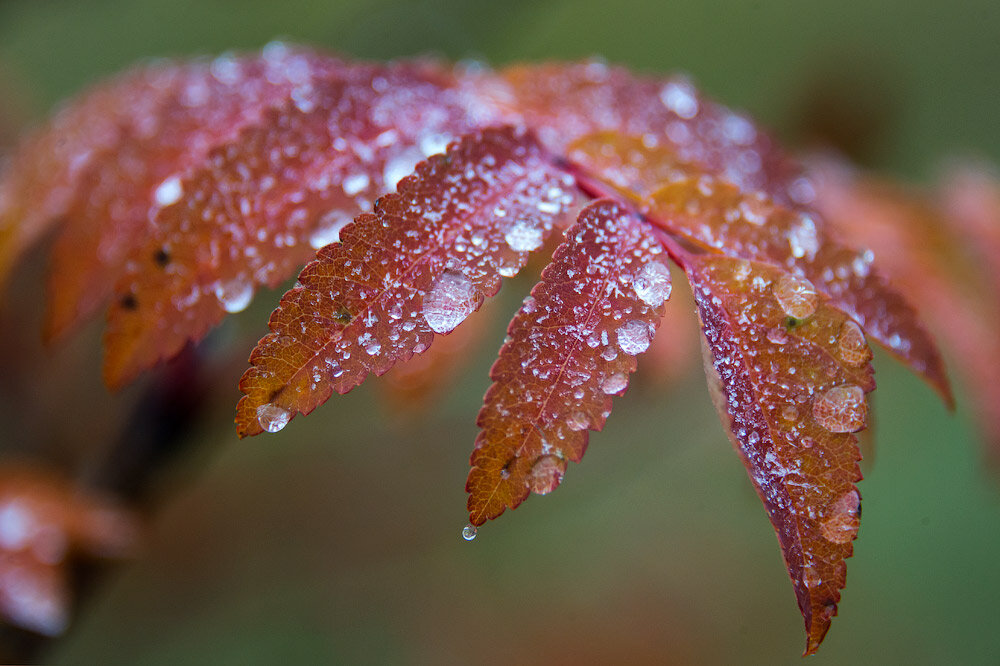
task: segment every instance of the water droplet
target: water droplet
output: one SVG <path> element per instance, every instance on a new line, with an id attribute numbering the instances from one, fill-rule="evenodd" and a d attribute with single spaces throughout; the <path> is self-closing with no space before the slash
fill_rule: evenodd
<path id="1" fill-rule="evenodd" d="M 733 275 L 735 280 L 742 282 L 750 275 L 752 268 L 750 261 L 743 259 L 735 263 Z"/>
<path id="2" fill-rule="evenodd" d="M 462 537 L 467 541 L 471 541 L 475 539 L 478 533 L 477 527 L 469 523 L 463 527 L 462 532 Z"/>
<path id="3" fill-rule="evenodd" d="M 246 309 L 252 300 L 254 292 L 253 284 L 245 277 L 241 276 L 225 282 L 216 282 L 214 288 L 215 295 L 226 312 L 231 313 L 237 313 Z"/>
<path id="4" fill-rule="evenodd" d="M 270 433 L 274 433 L 283 429 L 287 424 L 292 416 L 290 411 L 272 403 L 267 403 L 259 406 L 256 411 L 259 424 L 263 430 Z"/>
<path id="5" fill-rule="evenodd" d="M 624 353 L 631 355 L 636 355 L 647 350 L 650 344 L 649 326 L 645 322 L 638 320 L 631 320 L 617 331 L 618 344 Z"/>
<path id="6" fill-rule="evenodd" d="M 796 319 L 805 319 L 814 314 L 819 300 L 818 294 L 810 281 L 804 278 L 790 274 L 784 274 L 774 288 L 774 295 L 785 314 Z"/>
<path id="7" fill-rule="evenodd" d="M 660 100 L 666 107 L 684 119 L 692 119 L 698 112 L 698 103 L 693 86 L 686 81 L 678 80 L 666 83 L 660 90 Z"/>
<path id="8" fill-rule="evenodd" d="M 357 195 L 368 187 L 370 183 L 370 177 L 365 173 L 358 173 L 347 176 L 343 181 L 342 186 L 344 193 L 350 197 Z"/>
<path id="9" fill-rule="evenodd" d="M 317 224 L 316 228 L 309 237 L 309 243 L 315 249 L 319 249 L 327 245 L 340 241 L 340 233 L 343 228 L 353 220 L 346 212 L 339 210 L 332 210 L 321 217 Z"/>
<path id="10" fill-rule="evenodd" d="M 859 527 L 859 518 L 860 498 L 856 490 L 852 489 L 842 495 L 829 507 L 828 516 L 820 525 L 820 530 L 823 537 L 832 542 L 840 544 L 849 542 L 856 537 Z"/>
<path id="11" fill-rule="evenodd" d="M 381 345 L 377 339 L 370 333 L 366 332 L 359 336 L 358 341 L 359 345 L 363 347 L 368 354 L 374 356 L 381 350 Z"/>
<path id="12" fill-rule="evenodd" d="M 842 326 L 837 341 L 839 355 L 845 364 L 852 367 L 857 367 L 868 361 L 871 357 L 871 353 L 866 343 L 864 334 L 859 325 L 852 320 L 846 320 Z"/>
<path id="13" fill-rule="evenodd" d="M 505 235 L 505 239 L 508 245 L 514 250 L 520 252 L 532 251 L 540 247 L 543 241 L 543 231 L 538 227 L 530 224 L 523 220 L 519 220 L 509 228 Z"/>
<path id="14" fill-rule="evenodd" d="M 797 422 L 799 418 L 799 413 L 797 408 L 792 405 L 787 405 L 782 408 L 781 416 L 785 421 L 792 422 Z"/>
<path id="15" fill-rule="evenodd" d="M 803 582 L 809 589 L 817 587 L 822 583 L 822 579 L 816 569 L 810 565 L 806 565 L 803 569 Z"/>
<path id="16" fill-rule="evenodd" d="M 764 225 L 770 212 L 770 207 L 764 199 L 756 196 L 750 196 L 739 204 L 739 211 L 742 218 L 751 224 L 756 226 L 760 226 Z"/>
<path id="17" fill-rule="evenodd" d="M 785 344 L 789 338 L 787 330 L 784 326 L 777 326 L 768 330 L 766 334 L 767 339 L 772 343 L 780 345 Z"/>
<path id="18" fill-rule="evenodd" d="M 616 394 L 621 392 L 627 387 L 628 381 L 626 375 L 622 373 L 615 373 L 605 378 L 601 383 L 601 390 L 606 394 Z"/>
<path id="19" fill-rule="evenodd" d="M 815 441 L 812 437 L 806 436 L 801 439 L 800 443 L 803 448 L 810 449 L 815 445 Z"/>
<path id="20" fill-rule="evenodd" d="M 531 491 L 537 494 L 543 495 L 550 493 L 561 483 L 566 467 L 566 461 L 552 455 L 543 455 L 536 460 L 531 469 L 528 479 L 528 484 Z"/>
<path id="21" fill-rule="evenodd" d="M 788 241 L 791 253 L 796 258 L 805 258 L 812 260 L 819 248 L 819 241 L 815 224 L 811 217 L 807 216 L 802 216 L 798 225 L 789 230 Z"/>
<path id="22" fill-rule="evenodd" d="M 830 389 L 817 398 L 813 404 L 813 416 L 820 425 L 831 432 L 838 433 L 857 432 L 865 427 L 867 418 L 867 405 L 862 387 L 851 384 L 843 384 Z"/>
<path id="23" fill-rule="evenodd" d="M 581 431 L 587 429 L 588 425 L 588 420 L 586 415 L 582 412 L 572 412 L 567 419 L 567 426 L 574 431 Z"/>
<path id="24" fill-rule="evenodd" d="M 447 333 L 453 330 L 470 314 L 478 308 L 484 298 L 475 289 L 470 279 L 460 272 L 447 270 L 435 281 L 430 291 L 423 298 L 423 315 L 429 327 L 436 333 Z"/>
<path id="25" fill-rule="evenodd" d="M 641 300 L 651 307 L 656 308 L 669 298 L 672 288 L 669 269 L 661 263 L 656 261 L 652 261 L 643 265 L 636 277 L 633 285 L 636 293 Z"/>
<path id="26" fill-rule="evenodd" d="M 180 200 L 183 195 L 183 189 L 182 182 L 179 176 L 174 175 L 161 182 L 154 192 L 154 200 L 157 205 L 162 208 L 173 204 Z"/>

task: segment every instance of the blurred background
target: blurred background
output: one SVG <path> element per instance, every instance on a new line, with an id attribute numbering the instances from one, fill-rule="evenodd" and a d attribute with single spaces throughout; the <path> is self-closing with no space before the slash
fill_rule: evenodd
<path id="1" fill-rule="evenodd" d="M 801 618 L 768 520 L 710 404 L 699 363 L 677 362 L 682 379 L 668 385 L 650 374 L 638 377 L 580 464 L 571 467 L 561 488 L 483 527 L 474 543 L 462 541 L 468 456 L 477 432 L 474 421 L 505 323 L 532 282 L 516 280 L 482 317 L 494 319 L 485 342 L 451 383 L 423 408 L 399 409 L 371 381 L 275 434 L 239 442 L 231 424 L 238 377 L 278 295 L 265 293 L 207 340 L 209 376 L 177 392 L 205 405 L 184 436 L 184 447 L 142 492 L 150 520 L 139 559 L 102 577 L 83 598 L 73 627 L 43 655 L 48 662 L 156 664 L 195 663 L 798 663 L 804 640 Z M 252 50 L 277 37 L 371 59 L 431 53 L 501 63 L 599 56 L 647 73 L 687 72 L 713 98 L 747 112 L 792 146 L 828 140 L 864 164 L 917 183 L 931 181 L 946 161 L 963 154 L 1000 163 L 1000 6 L 993 0 L 945 3 L 898 0 L 876 2 L 576 0 L 556 2 L 420 1 L 0 0 L 0 146 L 10 142 L 16 127 L 40 122 L 58 101 L 142 58 Z M 978 442 L 959 386 L 957 412 L 951 415 L 922 383 L 883 354 L 875 359 L 879 389 L 874 395 L 877 453 L 865 468 L 863 521 L 839 615 L 813 663 L 996 663 L 1000 650 L 1000 566 L 1000 488 Z M 114 396 L 100 386 L 99 323 L 53 351 L 39 345 L 43 262 L 35 260 L 18 273 L 0 305 L 1 448 L 5 456 L 37 453 L 84 478 L 108 474 L 102 467 L 146 397 L 142 383 Z"/>

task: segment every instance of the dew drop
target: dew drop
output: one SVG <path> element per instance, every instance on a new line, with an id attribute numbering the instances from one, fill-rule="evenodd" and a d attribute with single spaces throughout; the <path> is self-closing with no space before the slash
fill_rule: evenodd
<path id="1" fill-rule="evenodd" d="M 252 300 L 254 292 L 253 284 L 245 277 L 241 276 L 225 282 L 216 282 L 214 288 L 215 295 L 226 312 L 231 313 L 237 313 L 246 309 Z"/>
<path id="2" fill-rule="evenodd" d="M 467 541 L 471 541 L 475 539 L 478 533 L 478 529 L 470 523 L 468 523 L 463 527 L 462 532 L 462 538 Z"/>
<path id="3" fill-rule="evenodd" d="M 672 288 L 669 269 L 660 262 L 653 261 L 643 265 L 635 279 L 633 286 L 638 297 L 649 306 L 654 308 L 658 307 L 669 298 Z"/>
<path id="4" fill-rule="evenodd" d="M 804 278 L 790 274 L 784 274 L 774 288 L 774 295 L 785 314 L 796 319 L 805 319 L 814 314 L 819 300 L 818 294 L 810 281 Z"/>
<path id="5" fill-rule="evenodd" d="M 157 205 L 162 208 L 173 204 L 180 200 L 183 194 L 183 188 L 180 176 L 174 175 L 161 182 L 154 192 L 154 200 Z"/>
<path id="6" fill-rule="evenodd" d="M 606 394 L 617 394 L 624 390 L 627 386 L 628 381 L 626 376 L 622 373 L 615 373 L 605 378 L 601 383 L 601 390 Z"/>
<path id="7" fill-rule="evenodd" d="M 742 218 L 754 226 L 763 226 L 767 220 L 770 209 L 766 202 L 762 198 L 756 197 L 749 197 L 740 203 L 739 207 L 739 211 Z"/>
<path id="8" fill-rule="evenodd" d="M 817 587 L 822 583 L 822 579 L 816 569 L 810 565 L 806 565 L 803 569 L 803 581 L 807 588 L 813 588 Z"/>
<path id="9" fill-rule="evenodd" d="M 283 429 L 287 424 L 292 416 L 290 411 L 272 403 L 267 403 L 259 406 L 256 411 L 259 424 L 263 430 L 270 433 L 274 433 Z"/>
<path id="10" fill-rule="evenodd" d="M 582 412 L 572 412 L 567 419 L 567 426 L 574 431 L 581 431 L 587 429 L 588 425 L 588 420 L 586 415 Z"/>
<path id="11" fill-rule="evenodd" d="M 670 81 L 660 89 L 660 99 L 663 105 L 684 119 L 692 119 L 698 112 L 698 102 L 692 86 L 686 81 Z"/>
<path id="12" fill-rule="evenodd" d="M 327 245 L 340 241 L 340 233 L 343 228 L 353 220 L 346 212 L 339 210 L 333 210 L 321 217 L 316 228 L 309 237 L 309 244 L 315 249 L 319 249 Z"/>
<path id="13" fill-rule="evenodd" d="M 784 326 L 777 326 L 767 330 L 766 337 L 771 343 L 781 345 L 787 343 L 789 338 L 787 330 Z"/>
<path id="14" fill-rule="evenodd" d="M 624 353 L 634 356 L 647 350 L 650 344 L 649 326 L 645 322 L 638 320 L 631 320 L 617 331 L 618 344 Z"/>
<path id="15" fill-rule="evenodd" d="M 820 425 L 831 432 L 838 433 L 857 432 L 865 427 L 867 418 L 867 406 L 862 388 L 852 384 L 843 384 L 830 389 L 817 398 L 813 404 L 813 416 Z"/>
<path id="16" fill-rule="evenodd" d="M 347 176 L 343 181 L 342 186 L 344 193 L 350 197 L 357 195 L 368 187 L 370 183 L 370 177 L 365 173 L 358 173 Z"/>
<path id="17" fill-rule="evenodd" d="M 860 498 L 856 490 L 852 489 L 842 495 L 829 507 L 828 516 L 820 525 L 820 530 L 823 537 L 832 542 L 840 544 L 847 543 L 856 537 L 859 527 L 859 518 Z"/>
<path id="18" fill-rule="evenodd" d="M 532 251 L 540 247 L 543 241 L 543 233 L 541 229 L 522 220 L 519 220 L 509 228 L 505 235 L 505 239 L 508 245 L 514 250 L 520 252 Z"/>
<path id="19" fill-rule="evenodd" d="M 786 421 L 794 423 L 798 421 L 799 417 L 799 412 L 797 408 L 792 405 L 787 405 L 782 408 L 781 417 Z"/>
<path id="20" fill-rule="evenodd" d="M 801 439 L 800 443 L 803 448 L 810 449 L 815 445 L 815 441 L 812 437 L 806 436 Z"/>
<path id="21" fill-rule="evenodd" d="M 819 243 L 816 226 L 811 217 L 803 215 L 798 224 L 789 231 L 788 238 L 789 248 L 794 258 L 801 258 L 805 257 L 811 260 L 815 255 L 819 248 Z"/>
<path id="22" fill-rule="evenodd" d="M 852 367 L 858 367 L 870 359 L 871 353 L 867 346 L 864 334 L 859 325 L 852 320 L 846 320 L 842 326 L 837 340 L 837 344 L 840 357 L 845 364 Z"/>
<path id="23" fill-rule="evenodd" d="M 540 495 L 545 495 L 556 489 L 561 482 L 566 468 L 566 462 L 553 455 L 543 455 L 535 461 L 528 476 L 528 484 L 531 491 Z"/>
<path id="24" fill-rule="evenodd" d="M 424 297 L 422 310 L 425 321 L 434 332 L 442 334 L 452 331 L 470 314 L 476 310 L 482 301 L 482 295 L 476 291 L 470 279 L 460 272 L 447 270 L 435 281 L 431 289 Z"/>

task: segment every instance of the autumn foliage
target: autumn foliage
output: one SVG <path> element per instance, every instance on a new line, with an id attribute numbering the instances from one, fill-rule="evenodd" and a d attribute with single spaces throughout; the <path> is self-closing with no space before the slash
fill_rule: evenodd
<path id="1" fill-rule="evenodd" d="M 932 318 L 947 318 L 948 270 L 921 278 L 910 267 L 921 263 L 878 241 L 868 220 L 881 214 L 889 234 L 914 217 L 899 199 L 800 165 L 744 116 L 703 98 L 685 78 L 644 78 L 600 63 L 521 65 L 495 72 L 430 62 L 358 63 L 273 43 L 260 54 L 140 67 L 87 92 L 20 144 L 0 182 L 0 280 L 35 241 L 54 230 L 46 337 L 61 338 L 106 306 L 104 375 L 114 389 L 202 338 L 228 314 L 245 309 L 259 288 L 279 286 L 299 271 L 297 281 L 280 300 L 240 382 L 236 427 L 240 437 L 279 430 L 329 399 L 422 354 L 433 369 L 439 336 L 450 334 L 527 264 L 530 252 L 556 246 L 550 260 L 514 318 L 490 375 L 467 481 L 469 521 L 465 536 L 531 495 L 551 493 L 586 450 L 589 430 L 600 430 L 657 332 L 671 293 L 671 263 L 692 285 L 703 336 L 705 368 L 719 414 L 776 531 L 806 627 L 808 654 L 816 651 L 836 612 L 860 518 L 858 433 L 868 424 L 867 394 L 875 388 L 869 338 L 886 348 L 951 402 L 951 392 L 939 353 L 912 304 L 886 278 L 891 273 L 925 297 L 930 283 L 942 291 Z M 979 193 L 951 203 L 960 218 L 996 250 L 996 202 Z M 928 219 L 926 234 L 943 234 L 935 220 Z M 994 400 L 983 408 L 998 423 Z"/>

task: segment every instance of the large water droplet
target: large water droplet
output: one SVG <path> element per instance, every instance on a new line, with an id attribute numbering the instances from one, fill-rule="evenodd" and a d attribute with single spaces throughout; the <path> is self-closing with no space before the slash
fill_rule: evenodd
<path id="1" fill-rule="evenodd" d="M 784 274 L 774 288 L 774 295 L 785 314 L 796 319 L 805 319 L 814 314 L 819 300 L 818 295 L 812 283 L 807 279 L 791 274 Z"/>
<path id="2" fill-rule="evenodd" d="M 543 241 L 543 233 L 542 229 L 523 220 L 519 220 L 506 231 L 505 238 L 508 245 L 514 250 L 520 252 L 532 251 L 540 247 Z"/>
<path id="3" fill-rule="evenodd" d="M 253 284 L 246 277 L 240 276 L 228 281 L 215 283 L 214 290 L 216 296 L 225 311 L 229 313 L 237 313 L 246 309 L 252 300 L 254 292 Z"/>
<path id="4" fill-rule="evenodd" d="M 826 519 L 819 525 L 822 536 L 831 542 L 840 544 L 849 542 L 856 537 L 859 527 L 859 516 L 860 498 L 856 490 L 851 489 L 839 497 L 829 508 Z"/>
<path id="5" fill-rule="evenodd" d="M 838 433 L 857 432 L 865 427 L 867 418 L 867 407 L 863 389 L 857 385 L 849 384 L 843 384 L 830 389 L 817 398 L 813 404 L 813 416 L 820 425 L 831 432 Z"/>
<path id="6" fill-rule="evenodd" d="M 436 333 L 447 333 L 453 330 L 470 314 L 476 310 L 482 301 L 482 295 L 476 291 L 470 279 L 460 272 L 447 270 L 435 281 L 430 291 L 423 298 L 423 315 L 429 327 Z"/>
<path id="7" fill-rule="evenodd" d="M 567 418 L 567 426 L 574 431 L 580 431 L 585 430 L 588 426 L 588 417 L 582 412 L 572 412 Z"/>
<path id="8" fill-rule="evenodd" d="M 645 322 L 638 320 L 631 320 L 617 331 L 618 344 L 624 353 L 631 355 L 636 355 L 647 350 L 650 344 L 649 326 Z"/>
<path id="9" fill-rule="evenodd" d="M 183 189 L 182 182 L 179 176 L 174 175 L 161 182 L 154 192 L 154 201 L 160 207 L 165 207 L 173 204 L 180 200 L 183 194 Z"/>
<path id="10" fill-rule="evenodd" d="M 272 403 L 266 403 L 258 407 L 256 411 L 259 424 L 264 431 L 271 433 L 280 432 L 287 424 L 292 416 L 290 411 Z"/>
<path id="11" fill-rule="evenodd" d="M 545 455 L 538 458 L 532 467 L 528 479 L 529 489 L 536 494 L 543 495 L 550 493 L 560 484 L 566 469 L 566 461 L 552 455 Z"/>
<path id="12" fill-rule="evenodd" d="M 471 541 L 475 539 L 478 533 L 477 527 L 469 523 L 463 527 L 462 532 L 462 537 L 467 541 Z"/>
<path id="13" fill-rule="evenodd" d="M 669 269 L 661 263 L 656 261 L 652 261 L 643 265 L 635 279 L 633 286 L 638 297 L 649 306 L 654 308 L 658 307 L 669 298 L 672 288 Z"/>
<path id="14" fill-rule="evenodd" d="M 622 373 L 615 373 L 604 379 L 601 383 L 601 389 L 604 393 L 609 395 L 618 393 L 622 391 L 627 387 L 628 381 L 626 375 Z"/>
<path id="15" fill-rule="evenodd" d="M 852 367 L 857 367 L 868 361 L 871 357 L 871 353 L 866 343 L 864 334 L 859 325 L 852 320 L 846 320 L 842 326 L 837 341 L 839 355 L 845 364 Z"/>

